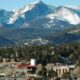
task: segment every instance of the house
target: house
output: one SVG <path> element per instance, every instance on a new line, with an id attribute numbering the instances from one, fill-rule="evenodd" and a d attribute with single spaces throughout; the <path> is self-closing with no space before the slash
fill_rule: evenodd
<path id="1" fill-rule="evenodd" d="M 57 65 L 59 66 L 54 66 L 53 69 L 56 73 L 57 72 L 58 77 L 62 77 L 64 73 L 69 72 L 69 67 L 66 65 Z"/>
<path id="2" fill-rule="evenodd" d="M 31 62 L 28 64 L 24 62 L 25 63 L 21 63 L 17 65 L 16 66 L 18 71 L 23 71 L 24 70 L 25 71 L 26 69 L 27 72 L 34 73 L 36 69 L 36 64 L 34 59 L 31 59 Z"/>
<path id="3" fill-rule="evenodd" d="M 57 72 L 58 77 L 62 77 L 64 73 L 65 73 L 69 72 L 75 68 L 75 65 L 66 65 L 60 64 L 58 65 L 54 65 L 53 68 L 54 71 Z"/>

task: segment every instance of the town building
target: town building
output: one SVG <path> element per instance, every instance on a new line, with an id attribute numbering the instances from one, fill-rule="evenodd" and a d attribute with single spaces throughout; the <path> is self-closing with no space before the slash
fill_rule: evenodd
<path id="1" fill-rule="evenodd" d="M 62 77 L 64 73 L 65 73 L 69 72 L 75 68 L 75 65 L 54 65 L 53 68 L 54 71 L 57 72 L 58 77 Z"/>

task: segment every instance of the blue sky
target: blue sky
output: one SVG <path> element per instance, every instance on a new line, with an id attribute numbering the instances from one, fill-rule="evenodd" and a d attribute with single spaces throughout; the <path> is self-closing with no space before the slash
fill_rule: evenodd
<path id="1" fill-rule="evenodd" d="M 23 7 L 23 6 L 32 2 L 35 2 L 37 0 L 0 0 L 0 9 L 4 9 L 9 10 L 17 9 Z M 80 0 L 41 0 L 44 2 L 48 4 L 59 6 L 60 5 L 65 5 L 76 6 L 80 6 Z"/>

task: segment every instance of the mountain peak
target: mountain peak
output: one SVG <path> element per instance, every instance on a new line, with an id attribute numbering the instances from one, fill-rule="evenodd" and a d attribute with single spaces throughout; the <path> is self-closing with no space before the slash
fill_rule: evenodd
<path id="1" fill-rule="evenodd" d="M 38 0 L 32 3 L 30 4 L 43 4 L 44 2 L 40 0 Z"/>
<path id="2" fill-rule="evenodd" d="M 37 0 L 36 2 L 33 2 L 33 3 L 25 5 L 23 8 L 19 9 L 18 10 L 14 12 L 14 14 L 10 18 L 8 22 L 8 24 L 13 24 L 19 17 L 30 20 L 34 17 L 35 19 L 37 17 L 43 16 L 51 12 L 51 9 L 48 7 L 48 5 L 45 4 L 44 2 L 41 1 L 41 0 Z M 29 19 L 27 17 L 29 17 Z M 37 13 L 36 12 L 37 12 Z M 44 12 L 44 13 L 43 12 Z M 36 13 L 36 14 L 35 14 Z M 26 20 L 27 21 L 27 20 Z"/>

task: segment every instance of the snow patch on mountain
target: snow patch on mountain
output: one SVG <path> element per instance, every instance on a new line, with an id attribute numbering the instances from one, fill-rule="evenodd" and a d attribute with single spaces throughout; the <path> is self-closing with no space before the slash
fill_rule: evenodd
<path id="1" fill-rule="evenodd" d="M 46 17 L 52 20 L 57 19 L 63 21 L 70 22 L 68 23 L 76 25 L 80 23 L 80 18 L 78 14 L 64 7 L 63 7 L 59 8 L 59 9 L 55 11 L 55 13 L 50 14 Z"/>
<path id="2" fill-rule="evenodd" d="M 80 6 L 71 6 L 68 5 L 64 6 L 75 10 L 80 10 Z"/>
<path id="3" fill-rule="evenodd" d="M 24 7 L 20 9 L 14 11 L 14 13 L 10 18 L 8 21 L 8 24 L 13 24 L 20 15 L 22 17 L 25 18 L 25 14 L 24 13 L 31 10 L 33 8 L 34 8 L 35 5 L 28 4 L 30 5 L 27 5 Z"/>

